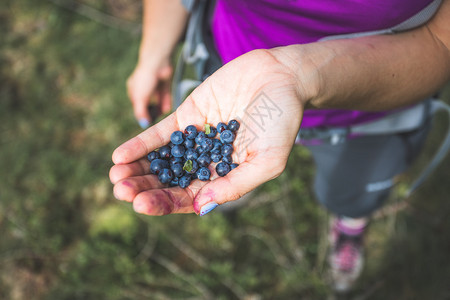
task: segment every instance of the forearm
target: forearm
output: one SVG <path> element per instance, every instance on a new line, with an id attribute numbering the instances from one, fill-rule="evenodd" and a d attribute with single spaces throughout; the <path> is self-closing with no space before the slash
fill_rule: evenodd
<path id="1" fill-rule="evenodd" d="M 306 95 L 302 100 L 304 106 L 319 108 L 335 108 L 365 110 L 387 110 L 411 104 L 429 97 L 450 80 L 450 62 L 449 1 L 446 1 L 438 14 L 429 24 L 408 32 L 392 35 L 375 36 L 363 38 L 339 40 L 292 46 L 274 49 L 275 56 L 293 67 L 297 63 L 293 69 L 299 81 L 300 93 Z"/>
<path id="2" fill-rule="evenodd" d="M 188 14 L 186 10 L 182 5 L 180 0 L 143 0 L 143 24 L 142 37 L 139 54 L 139 63 L 145 63 L 150 60 L 160 60 L 169 58 L 175 46 L 184 30 Z"/>

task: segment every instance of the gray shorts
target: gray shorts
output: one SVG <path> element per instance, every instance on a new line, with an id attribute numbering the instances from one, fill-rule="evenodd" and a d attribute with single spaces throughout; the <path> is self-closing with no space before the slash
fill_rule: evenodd
<path id="1" fill-rule="evenodd" d="M 426 139 L 430 126 L 430 121 L 426 121 L 422 127 L 416 130 L 400 134 L 378 135 L 373 135 L 347 139 L 342 143 L 334 145 L 327 143 L 316 145 L 305 145 L 311 151 L 317 167 L 314 188 L 318 201 L 334 214 L 355 218 L 369 215 L 381 206 L 388 196 L 393 185 L 393 178 L 407 169 L 419 153 Z"/>

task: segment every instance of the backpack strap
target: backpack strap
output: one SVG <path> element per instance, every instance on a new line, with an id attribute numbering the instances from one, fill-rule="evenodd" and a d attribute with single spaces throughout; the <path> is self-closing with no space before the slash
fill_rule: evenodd
<path id="1" fill-rule="evenodd" d="M 425 180 L 436 168 L 446 156 L 450 149 L 450 106 L 442 101 L 436 99 L 431 101 L 429 115 L 433 115 L 440 111 L 446 112 L 448 116 L 449 123 L 447 133 L 440 146 L 438 150 L 432 159 L 425 168 L 419 175 L 417 179 L 412 183 L 406 195 L 408 198 Z"/>
<path id="2" fill-rule="evenodd" d="M 361 124 L 355 125 L 349 127 L 350 134 L 363 135 L 393 134 L 415 130 L 422 126 L 428 118 L 428 112 L 430 109 L 431 98 L 430 100 L 423 101 L 418 104 L 391 113 L 379 119 Z"/>
<path id="3" fill-rule="evenodd" d="M 183 102 L 189 91 L 196 87 L 213 72 L 219 68 L 223 64 L 215 50 L 210 31 L 210 21 L 215 5 L 215 0 L 182 0 L 182 3 L 191 14 L 188 22 L 185 40 L 179 56 L 174 75 L 172 86 L 173 103 L 174 107 L 178 107 Z M 192 65 L 195 70 L 196 76 L 195 80 L 191 79 L 183 79 L 184 70 L 186 65 Z"/>
<path id="4" fill-rule="evenodd" d="M 329 36 L 323 38 L 318 41 L 323 41 L 339 39 L 350 38 L 354 38 L 368 36 L 384 34 L 392 34 L 412 29 L 420 26 L 424 24 L 430 20 L 438 10 L 443 0 L 434 0 L 423 9 L 411 17 L 401 23 L 389 28 L 378 30 L 364 32 L 345 34 Z"/>
<path id="5" fill-rule="evenodd" d="M 196 0 L 181 0 L 182 5 L 185 7 L 188 12 L 192 12 Z"/>
<path id="6" fill-rule="evenodd" d="M 397 110 L 379 119 L 355 125 L 344 127 L 305 128 L 301 128 L 297 136 L 296 143 L 306 144 L 311 144 L 309 141 L 316 143 L 315 141 L 319 141 L 334 145 L 342 143 L 349 137 L 357 136 L 380 135 L 396 134 L 415 130 L 423 126 L 429 117 L 430 105 L 435 100 L 429 99 L 417 104 L 403 109 Z"/>

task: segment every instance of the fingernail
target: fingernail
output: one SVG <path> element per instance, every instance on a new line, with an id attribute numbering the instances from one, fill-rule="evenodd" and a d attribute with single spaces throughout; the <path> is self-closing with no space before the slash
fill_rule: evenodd
<path id="1" fill-rule="evenodd" d="M 150 123 L 149 122 L 147 119 L 141 118 L 143 119 L 139 119 L 138 122 L 141 128 L 144 129 L 148 128 Z"/>
<path id="2" fill-rule="evenodd" d="M 214 202 L 209 202 L 201 207 L 199 215 L 202 216 L 203 216 L 211 211 L 218 206 L 218 204 Z"/>

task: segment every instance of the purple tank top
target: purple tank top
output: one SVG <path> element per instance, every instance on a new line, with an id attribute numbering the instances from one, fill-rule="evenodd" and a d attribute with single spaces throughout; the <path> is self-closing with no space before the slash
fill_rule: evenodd
<path id="1" fill-rule="evenodd" d="M 426 7 L 433 0 L 343 0 L 339 1 L 331 0 L 217 0 L 216 8 L 213 16 L 212 27 L 215 45 L 221 58 L 225 63 L 249 51 L 256 49 L 266 49 L 281 46 L 314 42 L 326 36 L 370 31 L 390 28 L 404 21 Z M 344 126 L 362 123 L 384 116 L 387 112 L 368 112 L 344 110 L 305 110 L 301 127 L 336 126 Z"/>

